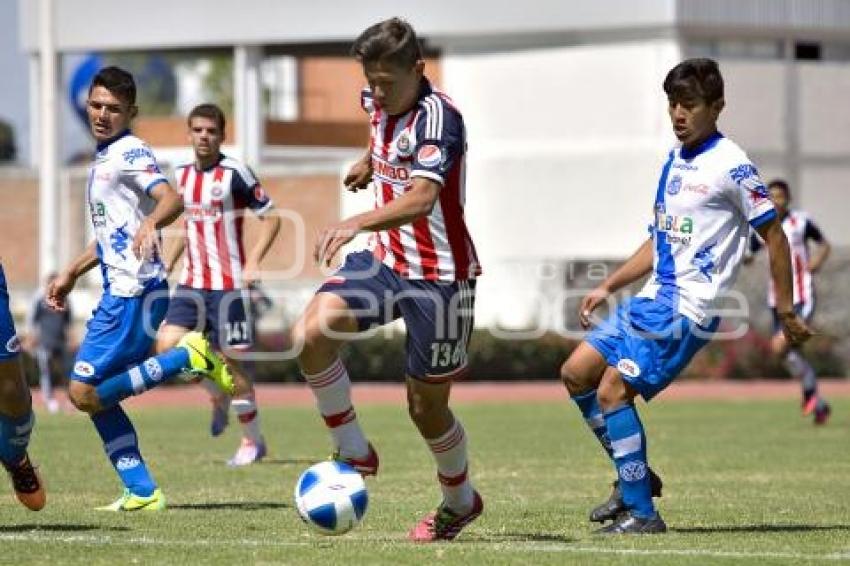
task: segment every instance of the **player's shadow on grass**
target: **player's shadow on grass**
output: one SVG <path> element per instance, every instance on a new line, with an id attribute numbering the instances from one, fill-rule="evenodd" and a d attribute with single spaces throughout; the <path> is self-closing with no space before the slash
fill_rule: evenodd
<path id="1" fill-rule="evenodd" d="M 275 459 L 265 458 L 261 461 L 263 465 L 312 465 L 324 460 L 324 458 L 279 458 Z"/>
<path id="2" fill-rule="evenodd" d="M 752 525 L 724 525 L 709 527 L 691 527 L 675 528 L 671 529 L 673 532 L 685 534 L 737 533 L 771 533 L 776 532 L 780 533 L 801 532 L 824 531 L 850 531 L 850 525 L 817 525 L 795 524 L 780 525 L 770 524 L 756 524 Z"/>
<path id="3" fill-rule="evenodd" d="M 171 510 L 201 510 L 205 511 L 214 510 L 226 510 L 253 511 L 271 509 L 286 509 L 291 508 L 290 504 L 277 502 L 210 502 L 208 503 L 182 504 L 169 504 L 168 508 Z"/>
<path id="4" fill-rule="evenodd" d="M 0 525 L 0 533 L 11 533 L 37 531 L 60 532 L 106 531 L 126 531 L 131 530 L 127 527 L 123 526 L 81 525 L 77 524 L 21 524 L 19 525 Z"/>
<path id="5" fill-rule="evenodd" d="M 456 542 L 493 543 L 518 542 L 535 542 L 558 543 L 568 543 L 575 542 L 576 539 L 559 534 L 547 533 L 521 533 L 509 532 L 507 533 L 492 533 L 484 535 L 476 536 L 471 533 L 456 541 Z"/>

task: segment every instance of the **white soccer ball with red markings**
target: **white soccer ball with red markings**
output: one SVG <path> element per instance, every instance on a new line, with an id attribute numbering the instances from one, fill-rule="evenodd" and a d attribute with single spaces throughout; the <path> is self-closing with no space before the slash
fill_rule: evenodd
<path id="1" fill-rule="evenodd" d="M 341 535 L 351 530 L 362 520 L 368 505 L 368 493 L 362 476 L 352 467 L 342 462 L 326 461 L 311 466 L 301 475 L 295 487 L 294 496 L 296 508 L 300 516 L 313 530 L 326 535 Z"/>

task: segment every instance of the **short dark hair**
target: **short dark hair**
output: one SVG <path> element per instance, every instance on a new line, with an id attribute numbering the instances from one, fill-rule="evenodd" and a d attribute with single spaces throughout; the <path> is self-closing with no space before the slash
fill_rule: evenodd
<path id="1" fill-rule="evenodd" d="M 413 27 L 404 20 L 394 17 L 371 26 L 361 33 L 352 46 L 351 53 L 362 64 L 384 61 L 397 66 L 405 68 L 413 67 L 417 61 L 422 59 L 422 49 Z"/>
<path id="2" fill-rule="evenodd" d="M 89 91 L 89 95 L 96 86 L 101 86 L 105 88 L 116 97 L 128 103 L 129 106 L 134 106 L 136 102 L 136 85 L 132 74 L 124 69 L 114 66 L 109 66 L 102 69 L 97 73 L 92 81 Z"/>
<path id="3" fill-rule="evenodd" d="M 778 179 L 771 180 L 768 184 L 768 189 L 774 188 L 778 188 L 784 192 L 787 198 L 791 199 L 791 194 L 789 185 L 784 179 L 776 178 Z"/>
<path id="4" fill-rule="evenodd" d="M 670 99 L 698 97 L 708 104 L 724 98 L 724 86 L 723 79 L 716 61 L 706 58 L 696 58 L 682 61 L 669 71 L 663 83 L 664 91 Z"/>
<path id="5" fill-rule="evenodd" d="M 224 113 L 218 105 L 210 103 L 204 103 L 194 107 L 189 114 L 187 120 L 187 125 L 191 126 L 191 120 L 195 117 L 207 118 L 215 121 L 218 127 L 223 134 L 226 122 Z"/>

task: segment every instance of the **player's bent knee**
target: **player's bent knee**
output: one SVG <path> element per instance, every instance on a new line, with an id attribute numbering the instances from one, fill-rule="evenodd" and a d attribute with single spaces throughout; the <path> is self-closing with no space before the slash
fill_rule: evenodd
<path id="1" fill-rule="evenodd" d="M 101 409 L 98 396 L 95 388 L 89 385 L 73 381 L 69 384 L 68 391 L 68 396 L 71 402 L 78 410 L 91 414 L 95 413 Z"/>
<path id="2" fill-rule="evenodd" d="M 593 389 L 592 379 L 583 368 L 570 357 L 561 365 L 560 376 L 562 381 L 570 394 L 571 395 L 579 395 Z"/>

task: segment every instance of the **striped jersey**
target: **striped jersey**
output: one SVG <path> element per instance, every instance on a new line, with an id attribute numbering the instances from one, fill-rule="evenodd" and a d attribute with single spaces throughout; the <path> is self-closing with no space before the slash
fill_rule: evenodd
<path id="1" fill-rule="evenodd" d="M 825 242 L 822 233 L 805 212 L 798 210 L 789 210 L 782 221 L 782 227 L 788 241 L 790 250 L 793 276 L 793 301 L 795 305 L 811 305 L 814 300 L 814 292 L 813 277 L 809 270 L 809 255 L 808 244 L 810 240 L 819 243 Z M 751 250 L 756 253 L 763 245 L 761 238 L 754 232 L 751 239 Z M 768 286 L 768 303 L 769 307 L 775 307 L 775 291 L 772 278 Z"/>
<path id="2" fill-rule="evenodd" d="M 179 284 L 197 289 L 216 290 L 242 289 L 242 275 L 245 258 L 243 242 L 243 222 L 246 209 L 250 209 L 260 217 L 274 205 L 252 172 L 243 163 L 222 154 L 215 164 L 201 171 L 193 162 L 178 166 L 175 171 L 179 191 L 183 197 L 184 206 L 186 254 Z"/>
<path id="3" fill-rule="evenodd" d="M 449 281 L 472 279 L 481 274 L 478 258 L 464 218 L 466 133 L 461 114 L 446 95 L 434 88 L 424 77 L 417 102 L 407 113 L 389 116 L 374 100 L 369 89 L 363 89 L 360 102 L 370 116 L 370 148 L 376 209 L 386 205 L 410 189 L 413 178 L 420 177 L 432 180 L 441 186 L 439 197 L 430 214 L 400 227 L 377 232 L 372 240 L 372 250 L 377 258 L 404 278 Z"/>
<path id="4" fill-rule="evenodd" d="M 151 150 L 147 144 L 126 130 L 114 139 L 98 145 L 94 162 L 89 172 L 86 194 L 105 291 L 114 296 L 131 297 L 140 295 L 148 285 L 165 279 L 167 273 L 157 253 L 150 260 L 137 258 L 130 247 L 143 220 L 156 207 L 156 202 L 150 195 L 150 191 L 159 184 L 168 181 L 161 171 Z"/>
<path id="5" fill-rule="evenodd" d="M 650 298 L 667 305 L 699 324 L 708 324 L 720 297 L 734 282 L 748 244 L 750 226 L 756 228 L 776 218 L 776 212 L 756 169 L 743 150 L 730 140 L 717 133 L 690 151 L 679 144 L 671 150 L 661 172 L 656 192 L 653 222 L 650 227 L 655 246 L 653 274 L 639 295 Z"/>

